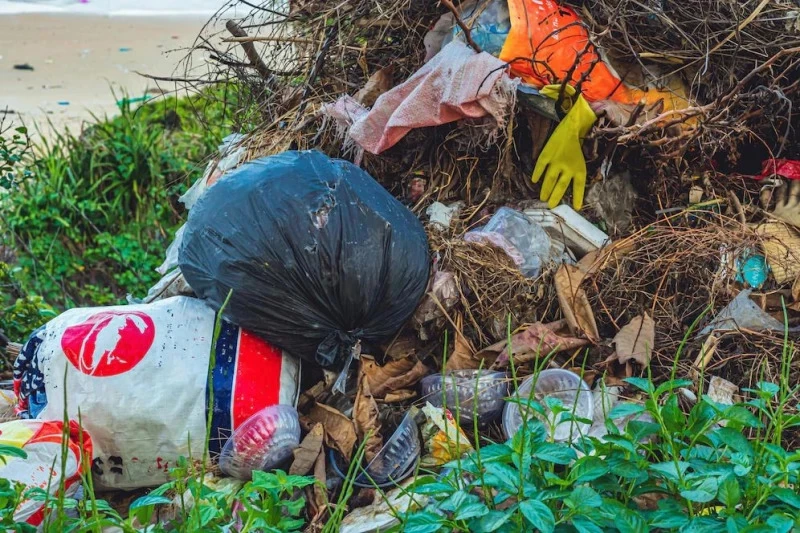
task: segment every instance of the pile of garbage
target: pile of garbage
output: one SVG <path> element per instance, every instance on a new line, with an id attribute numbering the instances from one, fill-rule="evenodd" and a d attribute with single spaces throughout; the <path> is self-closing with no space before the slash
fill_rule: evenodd
<path id="1" fill-rule="evenodd" d="M 555 397 L 572 406 L 572 417 L 542 415 L 558 441 L 605 434 L 608 410 L 622 397 L 637 399 L 623 379 L 647 374 L 658 381 L 676 372 L 695 383 L 687 398 L 707 395 L 729 404 L 757 381 L 778 381 L 788 360 L 790 382 L 800 380 L 796 344 L 800 335 L 800 143 L 794 134 L 798 121 L 798 53 L 800 11 L 779 0 L 669 3 L 484 0 L 462 2 L 290 1 L 287 12 L 258 8 L 203 41 L 220 45 L 211 75 L 229 77 L 264 113 L 263 126 L 248 136 L 231 135 L 202 177 L 183 198 L 190 216 L 166 254 L 160 284 L 126 306 L 70 310 L 32 334 L 16 359 L 14 381 L 17 441 L 26 445 L 33 424 L 60 424 L 66 411 L 75 422 L 76 449 L 89 455 L 97 485 L 115 490 L 148 487 L 166 481 L 170 466 L 190 452 L 187 441 L 204 442 L 221 474 L 247 480 L 254 470 L 283 468 L 294 474 L 316 476 L 331 502 L 351 470 L 356 488 L 395 487 L 420 469 L 434 470 L 471 449 L 476 438 L 494 442 L 512 438 L 522 421 L 520 397 Z M 393 511 L 418 504 L 401 491 L 349 515 L 342 531 L 373 531 L 391 524 Z M 323 497 L 308 497 L 310 529 L 318 528 L 328 516 Z M 37 468 L 34 462 L 11 461 L 0 473 L 23 481 Z M 713 4 L 716 16 L 703 26 L 689 8 L 707 12 Z M 75 459 L 66 473 L 78 480 L 83 462 Z M 31 506 L 27 519 L 40 520 L 41 509 Z M 796 447 L 800 432 L 785 433 Z"/>

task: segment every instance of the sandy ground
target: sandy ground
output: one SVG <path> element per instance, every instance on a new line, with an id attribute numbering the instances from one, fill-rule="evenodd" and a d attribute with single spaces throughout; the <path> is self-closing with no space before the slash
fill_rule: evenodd
<path id="1" fill-rule="evenodd" d="M 5 123 L 33 125 L 45 130 L 49 119 L 56 128 L 79 129 L 81 124 L 91 114 L 114 114 L 117 100 L 125 90 L 130 97 L 143 96 L 148 89 L 156 89 L 156 84 L 138 75 L 136 71 L 161 76 L 170 76 L 186 52 L 179 49 L 191 45 L 207 18 L 202 16 L 117 17 L 55 14 L 0 15 L 0 113 L 5 115 Z M 34 70 L 17 70 L 14 65 L 29 64 Z M 173 85 L 160 83 L 160 89 L 171 90 Z"/>

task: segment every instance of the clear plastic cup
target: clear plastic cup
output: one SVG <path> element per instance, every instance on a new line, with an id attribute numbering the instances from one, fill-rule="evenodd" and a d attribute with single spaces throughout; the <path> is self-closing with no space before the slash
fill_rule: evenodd
<path id="1" fill-rule="evenodd" d="M 293 407 L 284 405 L 274 405 L 265 408 L 251 416 L 235 430 L 224 446 L 219 458 L 219 465 L 222 472 L 230 476 L 245 480 L 251 479 L 253 470 L 271 470 L 292 456 L 293 450 L 299 446 L 301 433 L 297 411 Z"/>
<path id="2" fill-rule="evenodd" d="M 461 426 L 469 428 L 473 426 L 473 416 L 477 415 L 479 425 L 483 426 L 499 417 L 503 411 L 504 401 L 508 393 L 508 375 L 504 372 L 481 370 L 459 370 L 441 374 L 436 374 L 425 377 L 421 382 L 422 399 L 437 407 L 441 407 L 445 404 L 450 411 L 455 413 L 457 405 Z"/>
<path id="3" fill-rule="evenodd" d="M 516 396 L 520 402 L 536 401 L 544 407 L 546 413 L 545 417 L 535 411 L 516 401 L 507 403 L 503 413 L 503 427 L 507 438 L 512 438 L 523 423 L 523 408 L 528 414 L 527 420 L 536 417 L 543 421 L 555 441 L 577 440 L 582 435 L 587 435 L 591 424 L 569 419 L 570 417 L 593 420 L 593 399 L 590 388 L 578 375 L 570 371 L 561 369 L 547 369 L 526 379 L 518 389 Z M 547 406 L 545 397 L 560 399 L 565 411 L 558 414 L 553 413 Z M 531 396 L 531 389 L 535 382 L 535 388 Z"/>
<path id="4" fill-rule="evenodd" d="M 406 478 L 412 474 L 416 463 L 419 459 L 421 452 L 421 446 L 418 427 L 411 413 L 407 413 L 393 434 L 373 459 L 365 468 L 367 475 L 362 471 L 354 478 L 354 485 L 362 487 L 370 487 L 374 486 L 370 479 L 379 487 L 389 486 Z M 336 456 L 335 452 L 331 451 L 331 464 L 338 475 L 344 480 L 346 468 L 340 466 L 340 458 Z"/>

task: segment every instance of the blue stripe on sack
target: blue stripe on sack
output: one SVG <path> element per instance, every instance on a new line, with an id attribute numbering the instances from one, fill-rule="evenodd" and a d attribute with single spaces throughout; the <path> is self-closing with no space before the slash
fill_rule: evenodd
<path id="1" fill-rule="evenodd" d="M 238 349 L 239 328 L 227 321 L 223 321 L 215 349 L 216 361 L 212 374 L 214 394 L 214 407 L 212 415 L 212 424 L 210 436 L 209 448 L 210 454 L 219 454 L 226 441 L 230 435 L 232 426 L 231 407 Z M 209 406 L 208 387 L 206 387 L 206 405 Z"/>

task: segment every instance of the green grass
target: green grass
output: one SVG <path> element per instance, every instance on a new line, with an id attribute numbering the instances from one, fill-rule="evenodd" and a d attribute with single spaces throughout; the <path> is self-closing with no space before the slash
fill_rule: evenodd
<path id="1" fill-rule="evenodd" d="M 176 199 L 200 176 L 224 135 L 252 126 L 239 101 L 239 94 L 226 87 L 217 87 L 195 96 L 157 98 L 135 108 L 127 98 L 120 98 L 119 113 L 112 118 L 98 118 L 82 132 L 54 132 L 37 146 L 30 146 L 26 129 L 14 132 L 0 144 L 0 244 L 17 255 L 14 262 L 0 256 L 0 284 L 2 288 L 0 326 L 12 340 L 20 340 L 52 315 L 51 309 L 122 303 L 128 293 L 141 297 L 160 276 L 154 270 L 163 260 L 165 251 L 186 214 Z"/>

